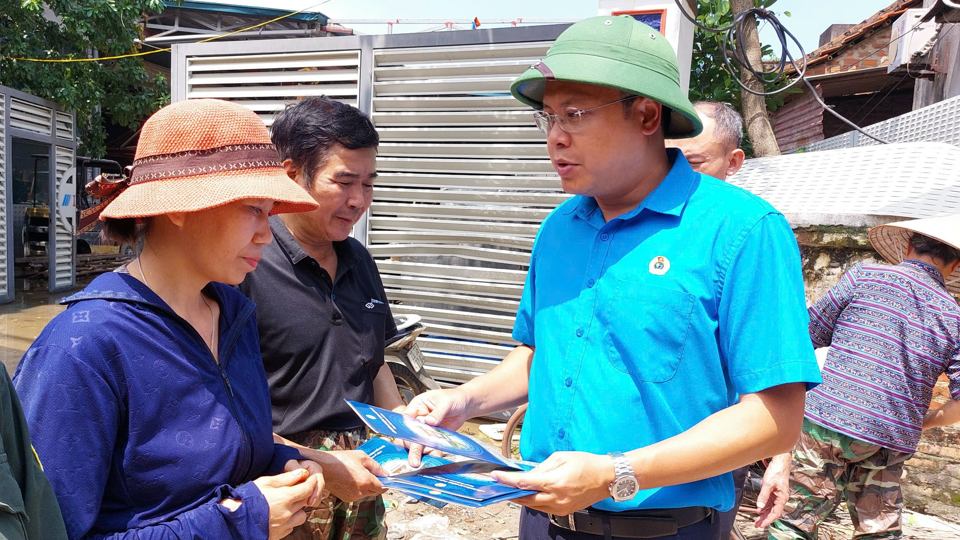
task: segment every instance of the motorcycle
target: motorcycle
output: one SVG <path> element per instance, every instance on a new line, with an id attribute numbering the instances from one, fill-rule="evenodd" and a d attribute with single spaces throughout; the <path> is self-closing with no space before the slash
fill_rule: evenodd
<path id="1" fill-rule="evenodd" d="M 393 375 L 402 399 L 407 404 L 417 395 L 429 390 L 440 389 L 439 385 L 423 368 L 425 361 L 424 357 L 415 339 L 425 330 L 419 315 L 395 315 L 394 320 L 398 330 L 396 335 L 385 343 L 385 360 Z"/>

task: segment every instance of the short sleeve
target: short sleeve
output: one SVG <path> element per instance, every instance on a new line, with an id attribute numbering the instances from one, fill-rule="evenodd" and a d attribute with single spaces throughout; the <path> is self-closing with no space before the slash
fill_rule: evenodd
<path id="1" fill-rule="evenodd" d="M 734 389 L 740 394 L 754 393 L 782 384 L 805 382 L 809 391 L 822 381 L 808 332 L 809 318 L 807 314 L 799 251 L 794 234 L 782 214 L 769 212 L 741 236 L 742 240 L 731 247 L 720 275 L 719 328 L 719 345 Z"/>
<path id="2" fill-rule="evenodd" d="M 534 243 L 531 255 L 531 259 L 512 334 L 514 340 L 531 347 L 536 347 L 535 338 L 535 283 L 536 267 L 539 238 Z"/>

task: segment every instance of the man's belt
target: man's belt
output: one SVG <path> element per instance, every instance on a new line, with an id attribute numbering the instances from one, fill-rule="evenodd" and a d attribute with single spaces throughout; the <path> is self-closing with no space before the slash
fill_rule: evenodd
<path id="1" fill-rule="evenodd" d="M 678 534 L 678 529 L 692 525 L 708 518 L 714 519 L 714 510 L 706 507 L 690 507 L 674 509 L 641 510 L 622 512 L 607 512 L 591 509 L 582 510 L 568 516 L 559 516 L 548 514 L 551 523 L 567 530 L 602 536 L 606 535 L 627 538 L 656 538 Z"/>

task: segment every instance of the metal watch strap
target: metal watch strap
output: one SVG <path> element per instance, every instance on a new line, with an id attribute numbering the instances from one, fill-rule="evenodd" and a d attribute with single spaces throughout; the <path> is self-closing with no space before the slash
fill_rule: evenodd
<path id="1" fill-rule="evenodd" d="M 615 476 L 614 482 L 615 481 L 626 476 L 636 476 L 628 458 L 622 452 L 612 452 L 609 454 L 613 460 Z"/>

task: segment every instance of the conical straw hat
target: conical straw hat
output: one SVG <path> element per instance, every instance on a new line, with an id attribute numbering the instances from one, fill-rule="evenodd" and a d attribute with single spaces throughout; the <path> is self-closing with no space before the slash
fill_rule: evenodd
<path id="1" fill-rule="evenodd" d="M 904 260 L 910 239 L 914 233 L 920 233 L 960 250 L 960 215 L 945 216 L 898 222 L 877 226 L 870 229 L 869 234 L 869 240 L 878 253 L 886 260 L 893 264 L 898 264 Z M 960 268 L 951 275 L 944 276 L 948 290 L 955 295 L 960 294 Z"/>

